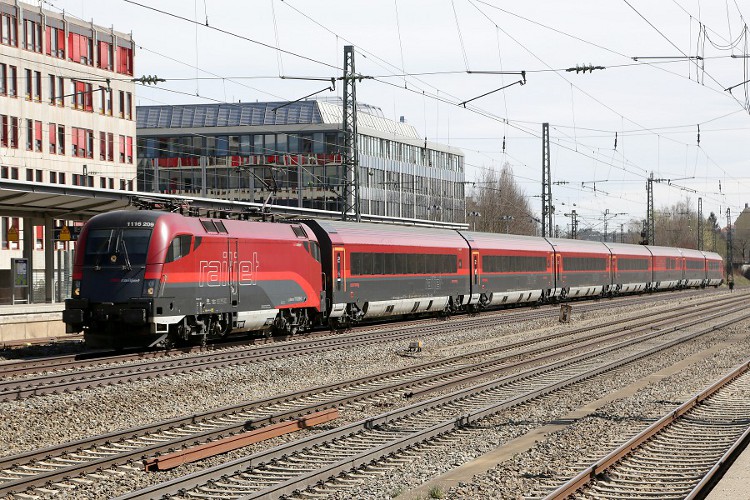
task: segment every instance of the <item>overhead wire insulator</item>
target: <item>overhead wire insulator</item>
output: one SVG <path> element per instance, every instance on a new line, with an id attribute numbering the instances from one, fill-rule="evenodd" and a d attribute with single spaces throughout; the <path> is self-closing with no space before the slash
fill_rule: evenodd
<path id="1" fill-rule="evenodd" d="M 155 75 L 145 75 L 138 78 L 131 80 L 136 83 L 140 83 L 144 85 L 151 85 L 151 84 L 155 85 L 161 82 L 165 82 L 166 80 Z"/>

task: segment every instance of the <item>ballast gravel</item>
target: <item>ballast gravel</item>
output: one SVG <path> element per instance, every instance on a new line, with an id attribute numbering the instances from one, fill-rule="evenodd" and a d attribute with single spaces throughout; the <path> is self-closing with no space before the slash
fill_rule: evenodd
<path id="1" fill-rule="evenodd" d="M 540 335 L 627 317 L 646 308 L 642 305 L 577 314 L 575 304 L 572 325 L 561 325 L 555 320 L 540 320 L 433 336 L 424 339 L 425 351 L 415 358 L 399 355 L 409 342 L 383 343 L 359 348 L 206 371 L 58 395 L 53 395 L 0 404 L 0 454 L 8 455 L 179 416 L 202 412 L 224 406 L 408 366 Z M 388 498 L 412 488 L 556 417 L 604 394 L 702 349 L 734 330 L 728 329 L 634 366 L 620 369 L 604 383 L 590 383 L 557 394 L 554 400 L 548 398 L 487 420 L 480 429 L 469 429 L 424 452 L 415 450 L 407 466 L 394 467 L 386 476 L 376 475 L 354 489 L 329 492 L 335 498 Z M 544 490 L 555 475 L 571 469 L 569 449 L 575 450 L 575 460 L 595 455 L 598 451 L 589 436 L 583 435 L 574 448 L 564 444 L 545 447 L 542 442 L 524 458 L 523 454 L 467 484 L 445 493 L 454 498 L 514 498 Z M 111 477 L 57 492 L 55 498 L 109 498 L 254 453 L 290 440 L 298 439 L 313 431 L 302 431 L 166 472 L 144 473 L 138 463 L 122 474 L 104 472 L 99 475 Z M 731 353 L 722 353 L 689 375 L 683 374 L 663 387 L 657 386 L 628 407 L 630 413 L 650 411 L 655 416 L 661 415 L 671 403 L 680 402 L 750 354 L 750 343 L 745 342 Z M 391 409 L 396 402 L 364 403 L 345 410 L 340 419 L 320 428 L 331 428 Z M 572 427 L 598 425 L 616 441 L 620 436 L 611 418 L 599 417 L 590 423 L 585 419 Z M 700 301 L 700 297 L 682 298 L 676 293 L 673 300 L 657 303 L 660 308 Z M 616 405 L 605 414 L 628 413 Z"/>

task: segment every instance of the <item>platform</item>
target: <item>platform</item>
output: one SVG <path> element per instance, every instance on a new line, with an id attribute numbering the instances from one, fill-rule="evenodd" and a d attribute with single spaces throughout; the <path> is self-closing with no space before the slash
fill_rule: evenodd
<path id="1" fill-rule="evenodd" d="M 65 325 L 62 321 L 62 312 L 64 308 L 64 303 L 54 303 L 0 305 L 0 346 L 17 344 L 21 344 L 25 341 L 31 341 L 46 338 L 61 340 L 66 339 Z"/>

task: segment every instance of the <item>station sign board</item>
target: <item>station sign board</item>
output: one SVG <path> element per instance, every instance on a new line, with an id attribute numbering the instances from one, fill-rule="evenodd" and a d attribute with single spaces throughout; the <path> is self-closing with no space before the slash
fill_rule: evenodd
<path id="1" fill-rule="evenodd" d="M 60 228 L 55 228 L 54 233 L 54 240 L 61 241 L 77 241 L 79 235 L 81 230 L 81 226 L 67 226 L 65 225 Z"/>

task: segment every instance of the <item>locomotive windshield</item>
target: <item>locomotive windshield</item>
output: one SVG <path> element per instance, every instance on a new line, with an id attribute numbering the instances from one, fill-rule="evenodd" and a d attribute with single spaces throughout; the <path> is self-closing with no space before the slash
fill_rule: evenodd
<path id="1" fill-rule="evenodd" d="M 149 242 L 152 229 L 115 228 L 113 229 L 93 229 L 88 233 L 85 251 L 84 265 L 90 265 L 96 268 L 116 266 L 126 269 L 130 269 L 134 266 L 141 266 L 146 264 L 146 260 Z"/>

